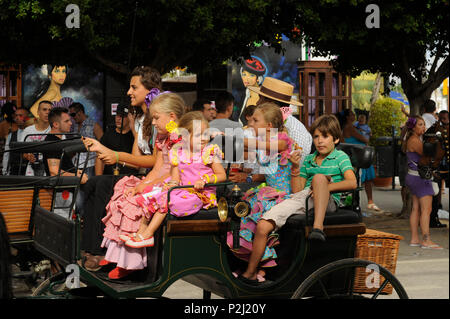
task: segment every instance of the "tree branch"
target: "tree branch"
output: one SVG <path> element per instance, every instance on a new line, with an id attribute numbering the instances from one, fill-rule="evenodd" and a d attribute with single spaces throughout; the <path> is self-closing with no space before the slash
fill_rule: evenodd
<path id="1" fill-rule="evenodd" d="M 434 60 L 430 69 L 429 75 L 432 76 L 435 74 L 435 70 L 437 65 L 437 63 L 441 56 L 443 47 L 442 45 L 439 45 L 437 49 L 436 54 Z"/>
<path id="2" fill-rule="evenodd" d="M 430 94 L 436 89 L 437 89 L 444 80 L 444 79 L 448 77 L 449 71 L 449 66 L 450 61 L 449 60 L 449 56 L 447 56 L 436 72 L 431 77 L 431 73 L 429 76 L 427 80 L 423 85 Z"/>

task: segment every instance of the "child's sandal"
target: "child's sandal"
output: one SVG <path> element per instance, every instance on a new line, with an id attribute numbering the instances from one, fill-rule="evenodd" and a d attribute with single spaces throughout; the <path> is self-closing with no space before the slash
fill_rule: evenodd
<path id="1" fill-rule="evenodd" d="M 153 247 L 154 245 L 154 237 L 152 236 L 148 238 L 144 238 L 141 234 L 138 234 L 136 237 L 132 238 L 131 238 L 125 242 L 125 245 L 134 248 Z"/>
<path id="2" fill-rule="evenodd" d="M 135 237 L 136 235 L 136 233 L 131 233 L 133 234 L 123 234 L 119 235 L 119 239 L 124 242 L 128 241 L 130 239 Z"/>

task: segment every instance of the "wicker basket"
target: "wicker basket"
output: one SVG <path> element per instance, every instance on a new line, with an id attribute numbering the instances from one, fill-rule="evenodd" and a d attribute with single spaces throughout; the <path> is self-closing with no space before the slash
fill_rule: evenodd
<path id="1" fill-rule="evenodd" d="M 370 229 L 367 229 L 365 234 L 358 236 L 355 254 L 355 258 L 358 258 L 372 261 L 382 266 L 387 269 L 393 274 L 395 274 L 396 265 L 400 241 L 404 237 L 394 234 L 392 234 Z M 355 273 L 354 291 L 360 293 L 373 293 L 377 291 L 377 288 L 368 288 L 366 284 L 366 278 L 373 272 L 368 272 L 364 269 L 358 268 Z M 393 289 L 392 285 L 389 284 L 382 290 L 382 294 L 391 294 Z M 381 275 L 380 280 L 380 284 L 385 280 Z"/>

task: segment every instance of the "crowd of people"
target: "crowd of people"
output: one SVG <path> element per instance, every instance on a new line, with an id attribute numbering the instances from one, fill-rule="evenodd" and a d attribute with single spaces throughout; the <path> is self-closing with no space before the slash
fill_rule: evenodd
<path id="1" fill-rule="evenodd" d="M 119 105 L 113 127 L 103 132 L 102 127 L 87 115 L 82 104 L 74 101 L 68 108 L 56 106 L 51 101 L 41 100 L 37 106 L 37 117 L 30 123 L 28 110 L 8 104 L 2 107 L 5 120 L 0 125 L 1 138 L 6 140 L 5 151 L 13 141 L 55 141 L 66 138 L 71 133 L 79 134 L 90 153 L 82 153 L 78 161 L 62 153 L 28 154 L 4 153 L 2 174 L 7 175 L 48 175 L 81 176 L 81 194 L 77 198 L 76 208 L 83 220 L 82 240 L 83 264 L 89 270 L 96 271 L 102 267 L 114 265 L 108 275 L 110 279 L 119 279 L 144 268 L 155 271 L 158 255 L 150 247 L 161 245 L 160 226 L 168 213 L 180 217 L 196 214 L 199 210 L 217 206 L 215 189 L 204 185 L 224 181 L 227 177 L 223 161 L 224 155 L 217 135 L 241 134 L 245 151 L 245 163 L 233 163 L 228 179 L 234 182 L 266 182 L 247 191 L 243 197 L 250 203 L 250 214 L 242 219 L 239 233 L 240 249 L 231 251 L 239 258 L 248 262 L 246 269 L 236 273 L 239 279 L 253 286 L 264 280 L 264 267 L 276 265 L 277 257 L 270 236 L 283 226 L 291 215 L 305 213 L 307 197 L 309 207 L 315 210 L 313 225 L 308 240 L 325 242 L 324 223 L 325 215 L 336 211 L 342 203 L 341 192 L 356 188 L 357 183 L 355 171 L 347 154 L 335 148 L 339 143 L 368 144 L 371 134 L 366 115 L 360 115 L 357 122 L 353 110 L 347 109 L 333 115 L 329 114 L 318 117 L 308 130 L 292 113 L 290 105 L 302 105 L 292 98 L 294 87 L 288 83 L 267 76 L 260 86 L 248 87 L 258 99 L 242 111 L 240 121 L 231 120 L 235 102 L 232 94 L 226 91 L 218 93 L 213 100 L 199 99 L 189 108 L 179 94 L 162 90 L 161 74 L 151 67 L 137 67 L 131 72 L 128 94 L 130 105 Z M 410 221 L 411 229 L 410 245 L 430 249 L 443 249 L 431 240 L 429 228 L 433 191 L 430 182 L 418 176 L 416 164 L 422 154 L 421 137 L 432 121 L 433 111 L 427 106 L 424 116 L 411 116 L 406 123 L 403 147 L 409 168 L 403 184 L 412 191 L 413 204 Z M 374 167 L 361 170 L 361 179 L 368 201 L 367 209 L 380 211 L 373 198 Z M 167 204 L 167 190 L 176 185 L 193 185 L 190 189 L 178 189 L 171 194 L 171 201 Z M 448 122 L 448 113 L 441 112 L 435 121 Z M 226 241 L 233 248 L 233 237 L 231 232 Z M 85 166 L 85 175 L 80 170 Z"/>

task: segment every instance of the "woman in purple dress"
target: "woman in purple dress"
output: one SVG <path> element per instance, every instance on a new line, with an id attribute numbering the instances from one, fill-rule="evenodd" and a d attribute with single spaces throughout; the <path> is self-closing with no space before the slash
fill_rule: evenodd
<path id="1" fill-rule="evenodd" d="M 413 203 L 410 217 L 411 237 L 410 246 L 416 246 L 425 249 L 444 249 L 431 241 L 429 223 L 432 206 L 432 197 L 434 193 L 431 181 L 421 178 L 418 173 L 418 163 L 423 153 L 423 146 L 422 137 L 426 130 L 425 122 L 421 116 L 411 116 L 405 124 L 408 130 L 402 147 L 404 152 L 406 152 L 408 167 L 408 173 L 405 179 L 405 184 L 411 190 Z M 420 224 L 422 235 L 422 241 L 420 240 L 418 228 Z"/>

